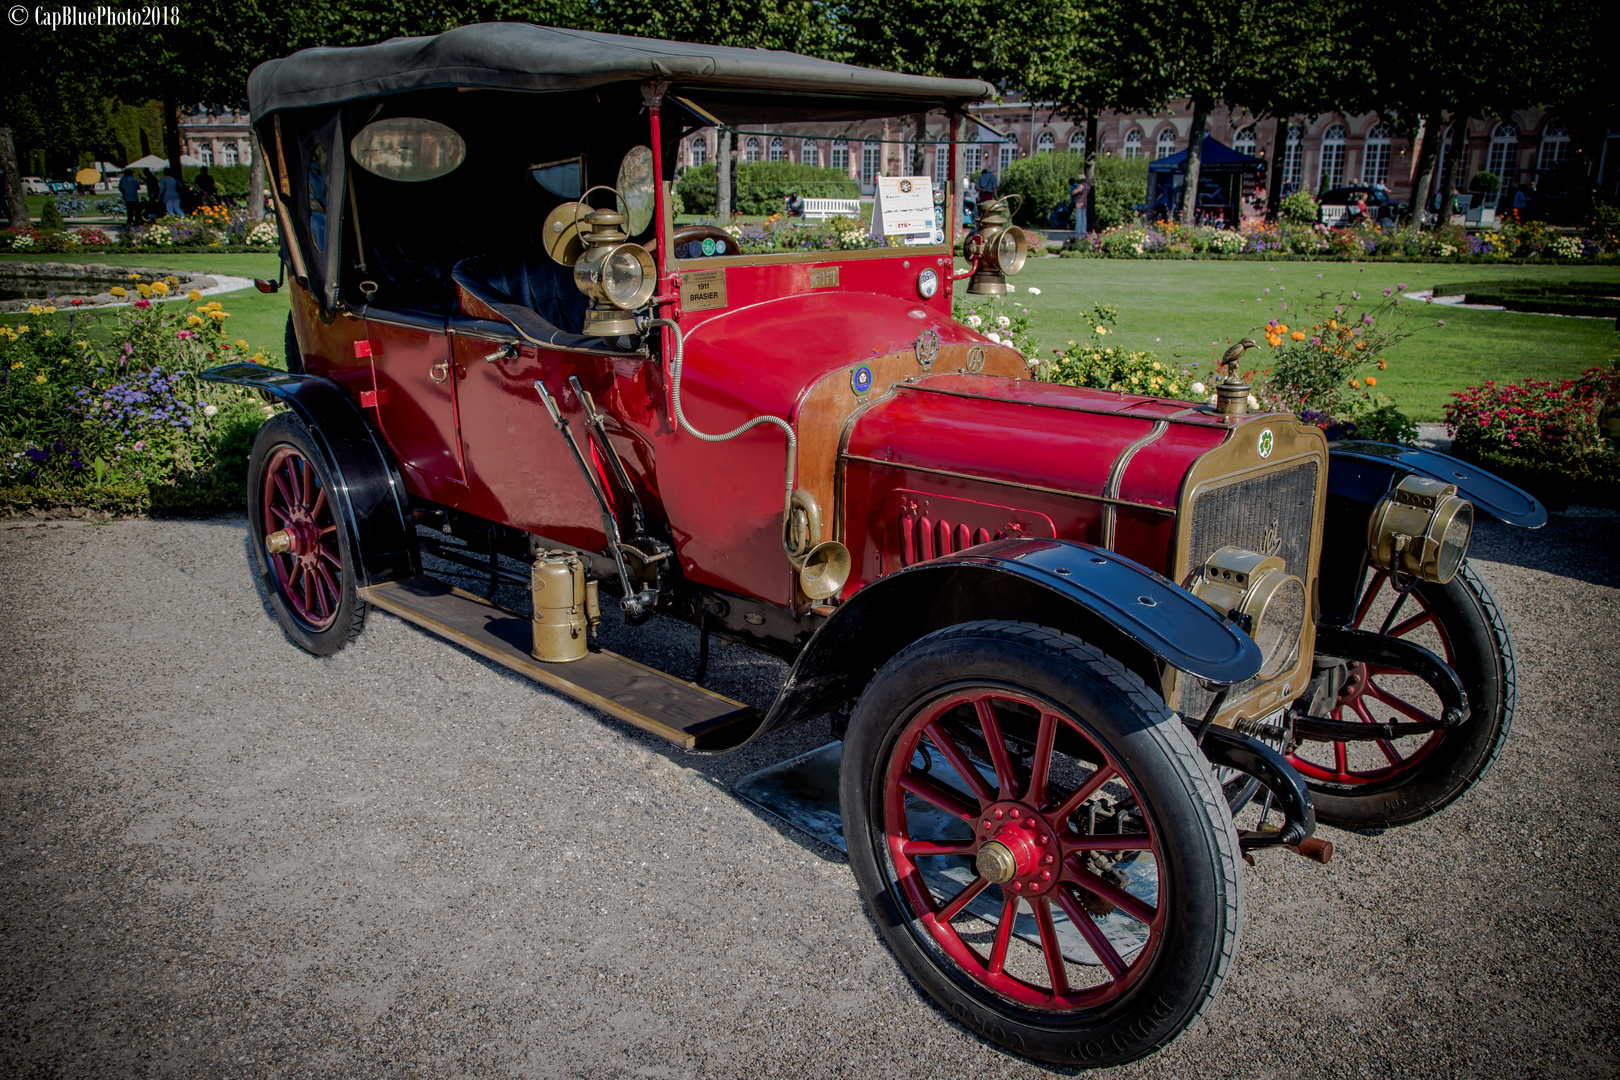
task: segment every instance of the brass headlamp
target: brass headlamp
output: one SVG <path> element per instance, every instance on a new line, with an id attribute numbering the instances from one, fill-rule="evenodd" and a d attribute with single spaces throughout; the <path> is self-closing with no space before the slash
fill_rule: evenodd
<path id="1" fill-rule="evenodd" d="M 1266 680 L 1282 674 L 1295 661 L 1306 614 L 1305 586 L 1297 576 L 1287 573 L 1282 559 L 1231 546 L 1217 550 L 1201 567 L 1191 592 L 1244 630 L 1261 649 L 1262 659 L 1259 677 Z"/>
<path id="2" fill-rule="evenodd" d="M 639 244 L 630 243 L 622 227 L 626 217 L 615 210 L 598 209 L 585 216 L 580 234 L 585 250 L 574 265 L 574 283 L 589 300 L 581 331 L 587 337 L 611 337 L 636 333 L 637 327 L 633 312 L 647 303 L 656 285 L 656 266 L 650 253 Z"/>
<path id="3" fill-rule="evenodd" d="M 1459 496 L 1455 485 L 1413 474 L 1405 477 L 1375 507 L 1368 523 L 1368 553 L 1373 564 L 1381 570 L 1442 584 L 1452 579 L 1467 553 L 1473 526 L 1473 505 Z"/>
<path id="4" fill-rule="evenodd" d="M 963 257 L 970 261 L 977 260 L 977 265 L 967 287 L 967 292 L 974 295 L 1004 295 L 1007 291 L 1006 276 L 1016 275 L 1023 267 L 1028 251 L 1028 235 L 1019 227 L 1010 224 L 1006 200 L 999 200 L 985 205 L 980 221 L 980 230 L 966 238 L 963 244 Z"/>

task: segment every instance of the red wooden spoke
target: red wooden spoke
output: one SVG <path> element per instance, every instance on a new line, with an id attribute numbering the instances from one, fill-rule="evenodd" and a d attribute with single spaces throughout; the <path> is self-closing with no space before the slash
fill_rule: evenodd
<path id="1" fill-rule="evenodd" d="M 902 848 L 904 854 L 911 857 L 972 854 L 978 845 L 978 841 L 972 837 L 958 840 L 906 840 Z"/>
<path id="2" fill-rule="evenodd" d="M 269 508 L 271 513 L 281 520 L 280 521 L 283 526 L 291 522 L 291 516 L 279 503 L 272 503 Z"/>
<path id="3" fill-rule="evenodd" d="M 1111 941 L 1096 924 L 1077 898 L 1073 896 L 1068 887 L 1064 886 L 1054 891 L 1059 903 L 1071 922 L 1082 935 L 1098 959 L 1109 972 L 1116 979 L 1127 970 L 1127 965 Z"/>
<path id="4" fill-rule="evenodd" d="M 1041 897 L 1032 902 L 1050 980 L 1051 989 L 1054 996 L 1062 996 L 1070 991 L 1064 964 L 1064 960 L 1053 920 L 1049 898 Z"/>
<path id="5" fill-rule="evenodd" d="M 290 509 L 296 507 L 298 503 L 289 486 L 289 481 L 285 480 L 282 475 L 278 474 L 272 478 L 281 497 L 281 505 Z"/>
<path id="6" fill-rule="evenodd" d="M 1348 779 L 1350 775 L 1348 768 L 1346 743 L 1342 742 L 1334 742 L 1335 770 L 1339 777 Z"/>
<path id="7" fill-rule="evenodd" d="M 1421 722 L 1437 722 L 1437 718 L 1422 709 L 1409 703 L 1386 689 L 1375 684 L 1371 684 L 1366 692 L 1376 700 L 1404 714 L 1409 718 Z"/>
<path id="8" fill-rule="evenodd" d="M 1431 623 L 1434 619 L 1433 613 L 1426 610 L 1412 616 L 1389 629 L 1388 636 L 1395 637 L 1404 637 L 1425 624 Z"/>
<path id="9" fill-rule="evenodd" d="M 1379 571 L 1375 575 L 1361 601 L 1355 614 L 1352 625 L 1357 627 L 1361 625 L 1381 589 L 1386 577 L 1384 571 Z"/>
<path id="10" fill-rule="evenodd" d="M 992 702 L 988 695 L 975 700 L 974 705 L 989 751 L 999 791 L 997 797 L 1001 799 L 1016 798 L 1018 786 L 1012 763 L 1009 757 Z"/>
<path id="11" fill-rule="evenodd" d="M 315 500 L 310 510 L 310 516 L 314 519 L 319 519 L 326 505 L 326 493 L 324 488 L 317 488 Z"/>
<path id="12" fill-rule="evenodd" d="M 937 917 L 943 922 L 948 923 L 958 915 L 969 903 L 989 886 L 989 881 L 982 877 L 976 877 L 943 907 L 938 910 Z"/>
<path id="13" fill-rule="evenodd" d="M 317 563 L 316 567 L 317 577 L 325 593 L 326 604 L 322 608 L 323 615 L 335 614 L 340 593 L 337 583 L 327 566 Z"/>
<path id="14" fill-rule="evenodd" d="M 1019 900 L 1015 897 L 1005 900 L 1000 920 L 990 954 L 988 968 L 991 975 L 999 975 L 1004 972 L 1006 954 L 1016 917 Z"/>
<path id="15" fill-rule="evenodd" d="M 1158 913 L 1156 907 L 1145 903 L 1141 899 L 1109 882 L 1072 860 L 1067 867 L 1074 882 L 1078 887 L 1096 894 L 1133 918 L 1150 925 Z"/>
<path id="16" fill-rule="evenodd" d="M 971 789 L 981 806 L 996 801 L 996 793 L 986 782 L 983 776 L 949 734 L 944 731 L 942 725 L 936 720 L 924 729 L 927 736 L 947 759 L 955 771 Z"/>
<path id="17" fill-rule="evenodd" d="M 899 781 L 899 786 L 906 791 L 965 821 L 971 821 L 977 817 L 977 807 L 971 806 L 954 793 L 913 770 L 909 770 Z"/>
<path id="18" fill-rule="evenodd" d="M 1028 788 L 1024 795 L 1024 801 L 1035 807 L 1044 807 L 1048 800 L 1047 790 L 1058 721 L 1057 714 L 1044 710 L 1040 718 L 1032 761 Z"/>
<path id="19" fill-rule="evenodd" d="M 1087 780 L 1056 810 L 1050 816 L 1051 820 L 1061 826 L 1080 806 L 1094 795 L 1117 774 L 1111 765 L 1103 764 L 1098 766 Z"/>

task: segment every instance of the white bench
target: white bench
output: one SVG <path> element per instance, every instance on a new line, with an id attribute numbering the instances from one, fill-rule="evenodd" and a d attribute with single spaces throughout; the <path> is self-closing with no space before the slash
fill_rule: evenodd
<path id="1" fill-rule="evenodd" d="M 806 220 L 825 220 L 836 217 L 847 217 L 858 218 L 860 214 L 860 199 L 806 198 L 804 202 L 804 216 Z"/>
<path id="2" fill-rule="evenodd" d="M 1319 219 L 1322 224 L 1331 227 L 1342 226 L 1349 217 L 1349 206 L 1344 204 L 1324 204 L 1319 206 Z"/>

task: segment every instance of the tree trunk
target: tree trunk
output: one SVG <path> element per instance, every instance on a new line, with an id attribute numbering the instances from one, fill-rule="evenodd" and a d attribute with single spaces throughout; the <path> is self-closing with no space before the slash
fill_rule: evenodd
<path id="1" fill-rule="evenodd" d="M 178 182 L 182 178 L 181 167 L 182 145 L 179 127 L 179 102 L 172 92 L 166 92 L 163 98 L 164 120 L 164 138 L 165 154 L 168 159 L 168 167 Z"/>
<path id="2" fill-rule="evenodd" d="M 1411 198 L 1412 221 L 1415 227 L 1421 228 L 1424 208 L 1429 204 L 1437 170 L 1436 165 L 1442 121 L 1441 113 L 1437 110 L 1432 110 L 1423 121 Z"/>
<path id="3" fill-rule="evenodd" d="M 1099 123 L 1097 110 L 1091 109 L 1087 111 L 1085 143 L 1084 174 L 1087 189 L 1086 200 L 1086 222 L 1088 231 L 1098 231 L 1094 210 L 1095 202 L 1097 162 L 1099 150 L 1098 145 L 1098 133 Z"/>
<path id="4" fill-rule="evenodd" d="M 247 198 L 247 209 L 250 222 L 258 223 L 264 215 L 264 205 L 266 164 L 256 129 L 249 124 L 250 153 L 252 158 L 249 188 Z"/>
<path id="5" fill-rule="evenodd" d="M 722 226 L 730 222 L 732 175 L 731 163 L 733 136 L 729 129 L 721 128 L 717 131 L 716 154 L 717 176 L 716 219 Z"/>
<path id="6" fill-rule="evenodd" d="M 1283 187 L 1285 180 L 1285 161 L 1287 149 L 1287 134 L 1292 121 L 1290 116 L 1281 116 L 1277 118 L 1273 142 L 1271 163 L 1268 174 L 1267 208 L 1266 217 L 1267 221 L 1274 221 L 1279 213 Z"/>
<path id="7" fill-rule="evenodd" d="M 4 200 L 11 227 L 24 228 L 29 226 L 31 222 L 27 211 L 22 180 L 22 175 L 15 148 L 11 126 L 0 126 L 0 170 L 4 170 Z"/>
<path id="8" fill-rule="evenodd" d="M 910 165 L 911 176 L 924 176 L 927 172 L 927 147 L 924 141 L 926 137 L 927 123 L 927 112 L 919 112 L 913 116 L 913 125 L 915 133 L 914 151 Z"/>
<path id="9" fill-rule="evenodd" d="M 1454 190 L 1465 190 L 1467 179 L 1462 175 L 1466 165 L 1468 115 L 1459 110 L 1455 113 L 1452 123 L 1454 129 L 1450 156 L 1447 163 L 1446 174 L 1446 183 L 1442 190 L 1442 209 L 1441 224 L 1449 223 L 1452 206 L 1451 196 Z"/>
<path id="10" fill-rule="evenodd" d="M 1204 98 L 1195 98 L 1193 102 L 1193 112 L 1186 163 L 1186 170 L 1178 218 L 1183 225 L 1192 225 L 1196 212 L 1197 197 L 1202 161 L 1202 146 L 1207 133 L 1209 106 Z"/>

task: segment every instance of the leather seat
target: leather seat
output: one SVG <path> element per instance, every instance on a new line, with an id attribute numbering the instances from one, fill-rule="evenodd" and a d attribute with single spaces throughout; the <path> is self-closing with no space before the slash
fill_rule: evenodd
<path id="1" fill-rule="evenodd" d="M 488 253 L 461 260 L 452 271 L 455 283 L 507 317 L 509 308 L 520 309 L 538 317 L 541 340 L 552 340 L 550 334 L 557 331 L 577 339 L 582 328 L 586 303 L 585 297 L 573 283 L 572 268 L 559 265 L 539 251 L 532 253 Z M 514 323 L 521 330 L 528 330 L 525 325 Z"/>
<path id="2" fill-rule="evenodd" d="M 447 316 L 455 304 L 455 291 L 450 271 L 466 252 L 423 236 L 412 236 L 407 244 L 387 239 L 376 246 L 373 253 L 371 270 L 379 285 L 375 304 L 380 308 L 415 311 Z"/>

